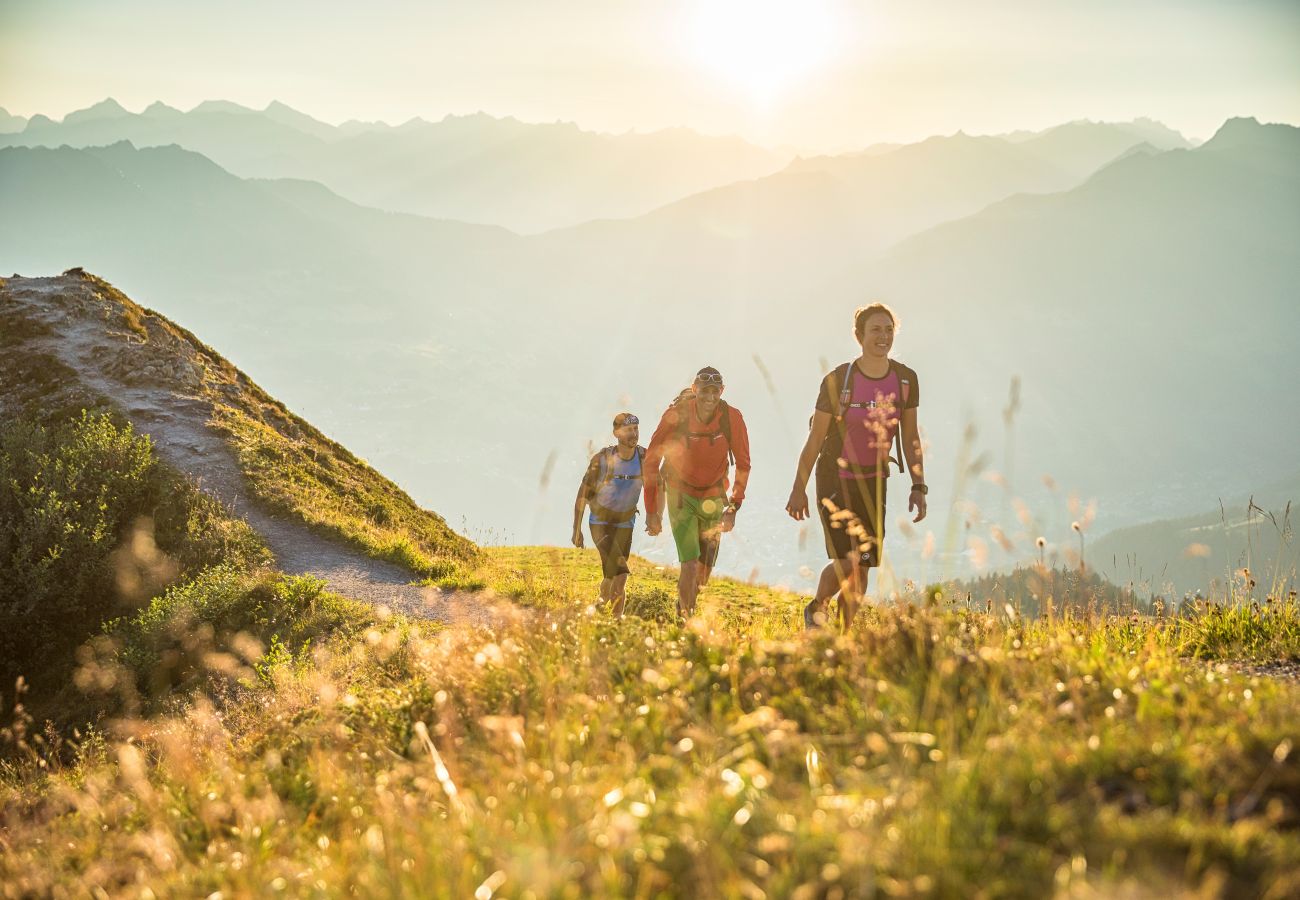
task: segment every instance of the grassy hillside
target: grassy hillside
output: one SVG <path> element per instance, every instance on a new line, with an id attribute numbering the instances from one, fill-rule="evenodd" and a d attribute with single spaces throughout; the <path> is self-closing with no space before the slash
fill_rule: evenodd
<path id="1" fill-rule="evenodd" d="M 134 383 L 163 392 L 183 391 L 210 410 L 209 426 L 221 436 L 234 454 L 253 494 L 271 509 L 296 518 L 318 530 L 354 544 L 369 555 L 406 565 L 414 575 L 446 576 L 475 555 L 475 545 L 454 532 L 438 514 L 421 508 L 398 486 L 270 396 L 222 356 L 165 317 L 139 306 L 101 278 L 78 271 L 65 275 L 52 308 L 11 294 L 0 280 L 0 316 L 5 326 L 0 399 L 0 408 L 33 421 L 66 415 L 81 406 L 113 410 L 114 404 L 86 387 L 85 379 L 49 350 L 49 341 L 58 339 L 59 330 L 79 321 L 103 322 L 94 339 L 105 343 L 104 352 L 118 355 L 112 365 Z M 29 282 L 14 280 L 18 290 L 30 290 Z"/>
<path id="2" fill-rule="evenodd" d="M 524 610 L 489 629 L 460 629 L 425 637 L 399 622 L 341 634 L 309 651 L 228 663 L 219 700 L 199 692 L 173 709 L 83 737 L 63 756 L 19 740 L 0 773 L 0 896 L 102 889 L 109 894 L 154 894 L 434 896 L 1104 896 L 1160 893 L 1284 897 L 1300 889 L 1300 771 L 1294 751 L 1296 686 L 1180 658 L 1154 622 L 1121 618 L 1029 623 L 1004 613 L 909 605 L 870 608 L 849 637 L 796 633 L 797 597 L 728 581 L 708 588 L 701 618 L 685 629 L 657 620 L 672 575 L 634 559 L 632 603 L 648 616 L 615 621 L 589 607 L 599 575 L 592 552 L 513 548 L 488 551 L 481 572 L 490 593 L 519 597 Z M 1277 613 L 1295 626 L 1293 605 Z"/>

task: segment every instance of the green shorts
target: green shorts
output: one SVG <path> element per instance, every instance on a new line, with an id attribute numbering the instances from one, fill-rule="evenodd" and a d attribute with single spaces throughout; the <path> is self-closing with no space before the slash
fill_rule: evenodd
<path id="1" fill-rule="evenodd" d="M 721 520 L 727 504 L 725 496 L 698 498 L 669 489 L 666 493 L 665 501 L 679 561 L 684 562 L 699 559 L 707 567 L 712 568 L 716 562 L 721 539 Z"/>

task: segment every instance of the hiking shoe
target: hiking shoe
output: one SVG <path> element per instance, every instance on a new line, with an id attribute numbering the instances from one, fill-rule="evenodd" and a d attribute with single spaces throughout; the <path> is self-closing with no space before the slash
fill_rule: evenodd
<path id="1" fill-rule="evenodd" d="M 817 613 L 822 611 L 817 609 L 816 604 L 810 602 L 803 610 L 804 625 L 806 630 L 812 630 L 822 628 L 826 617 L 824 612 L 822 612 L 822 622 L 817 621 Z"/>

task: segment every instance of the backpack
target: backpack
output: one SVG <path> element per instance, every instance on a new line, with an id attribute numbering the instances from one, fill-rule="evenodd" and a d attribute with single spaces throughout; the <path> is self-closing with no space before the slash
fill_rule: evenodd
<path id="1" fill-rule="evenodd" d="M 689 442 L 692 437 L 687 401 L 695 398 L 695 391 L 691 386 L 682 390 L 672 402 L 669 408 L 677 410 L 678 414 L 675 434 L 682 442 L 684 446 L 689 447 Z M 732 449 L 732 440 L 730 408 L 726 401 L 719 400 L 718 412 L 719 420 L 719 431 L 726 442 L 728 466 L 735 466 L 735 458 Z M 721 488 L 728 476 L 725 472 L 722 477 L 712 485 L 689 485 L 694 488 L 701 490 L 712 487 Z M 699 439 L 706 435 L 693 435 Z"/>
<path id="2" fill-rule="evenodd" d="M 638 514 L 639 509 L 635 501 L 630 510 L 615 510 L 598 502 L 597 498 L 602 488 L 615 481 L 643 481 L 643 468 L 645 451 L 641 446 L 636 447 L 635 456 L 638 462 L 638 472 L 634 475 L 615 474 L 613 470 L 613 458 L 617 453 L 617 446 L 609 446 L 600 452 L 600 477 L 588 500 L 593 515 L 602 522 L 613 525 L 626 523 Z"/>
<path id="3" fill-rule="evenodd" d="M 846 410 L 854 408 L 866 408 L 867 404 L 852 402 L 852 383 L 851 374 L 856 360 L 838 366 L 832 373 L 832 384 L 838 381 L 839 391 L 832 392 L 835 427 L 829 429 L 818 459 L 818 471 L 834 462 L 837 472 L 845 438 L 844 418 Z M 900 395 L 899 401 L 900 421 L 894 436 L 894 455 L 887 457 L 884 477 L 888 477 L 889 463 L 897 464 L 900 473 L 907 471 L 901 441 L 901 412 L 910 397 L 911 382 L 899 371 Z M 893 370 L 896 364 L 891 360 L 890 366 Z M 849 467 L 855 470 L 859 467 Z"/>

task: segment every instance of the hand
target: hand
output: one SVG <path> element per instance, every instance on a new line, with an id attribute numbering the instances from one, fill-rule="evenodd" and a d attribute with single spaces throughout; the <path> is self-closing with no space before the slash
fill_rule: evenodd
<path id="1" fill-rule="evenodd" d="M 914 489 L 910 492 L 908 511 L 916 511 L 916 514 L 912 521 L 917 524 L 926 517 L 927 509 L 927 500 L 926 495 Z"/>
<path id="2" fill-rule="evenodd" d="M 646 532 L 652 537 L 660 534 L 662 529 L 662 514 L 647 514 Z"/>
<path id="3" fill-rule="evenodd" d="M 800 490 L 792 490 L 786 509 L 788 514 L 797 521 L 801 521 L 809 517 L 809 505 L 807 497 L 804 491 Z"/>
<path id="4" fill-rule="evenodd" d="M 581 549 L 584 547 L 584 538 L 580 527 L 574 529 L 572 536 L 572 543 L 576 548 Z"/>
<path id="5" fill-rule="evenodd" d="M 720 529 L 723 534 L 729 532 L 735 527 L 736 512 L 733 508 L 725 511 L 721 519 Z"/>

